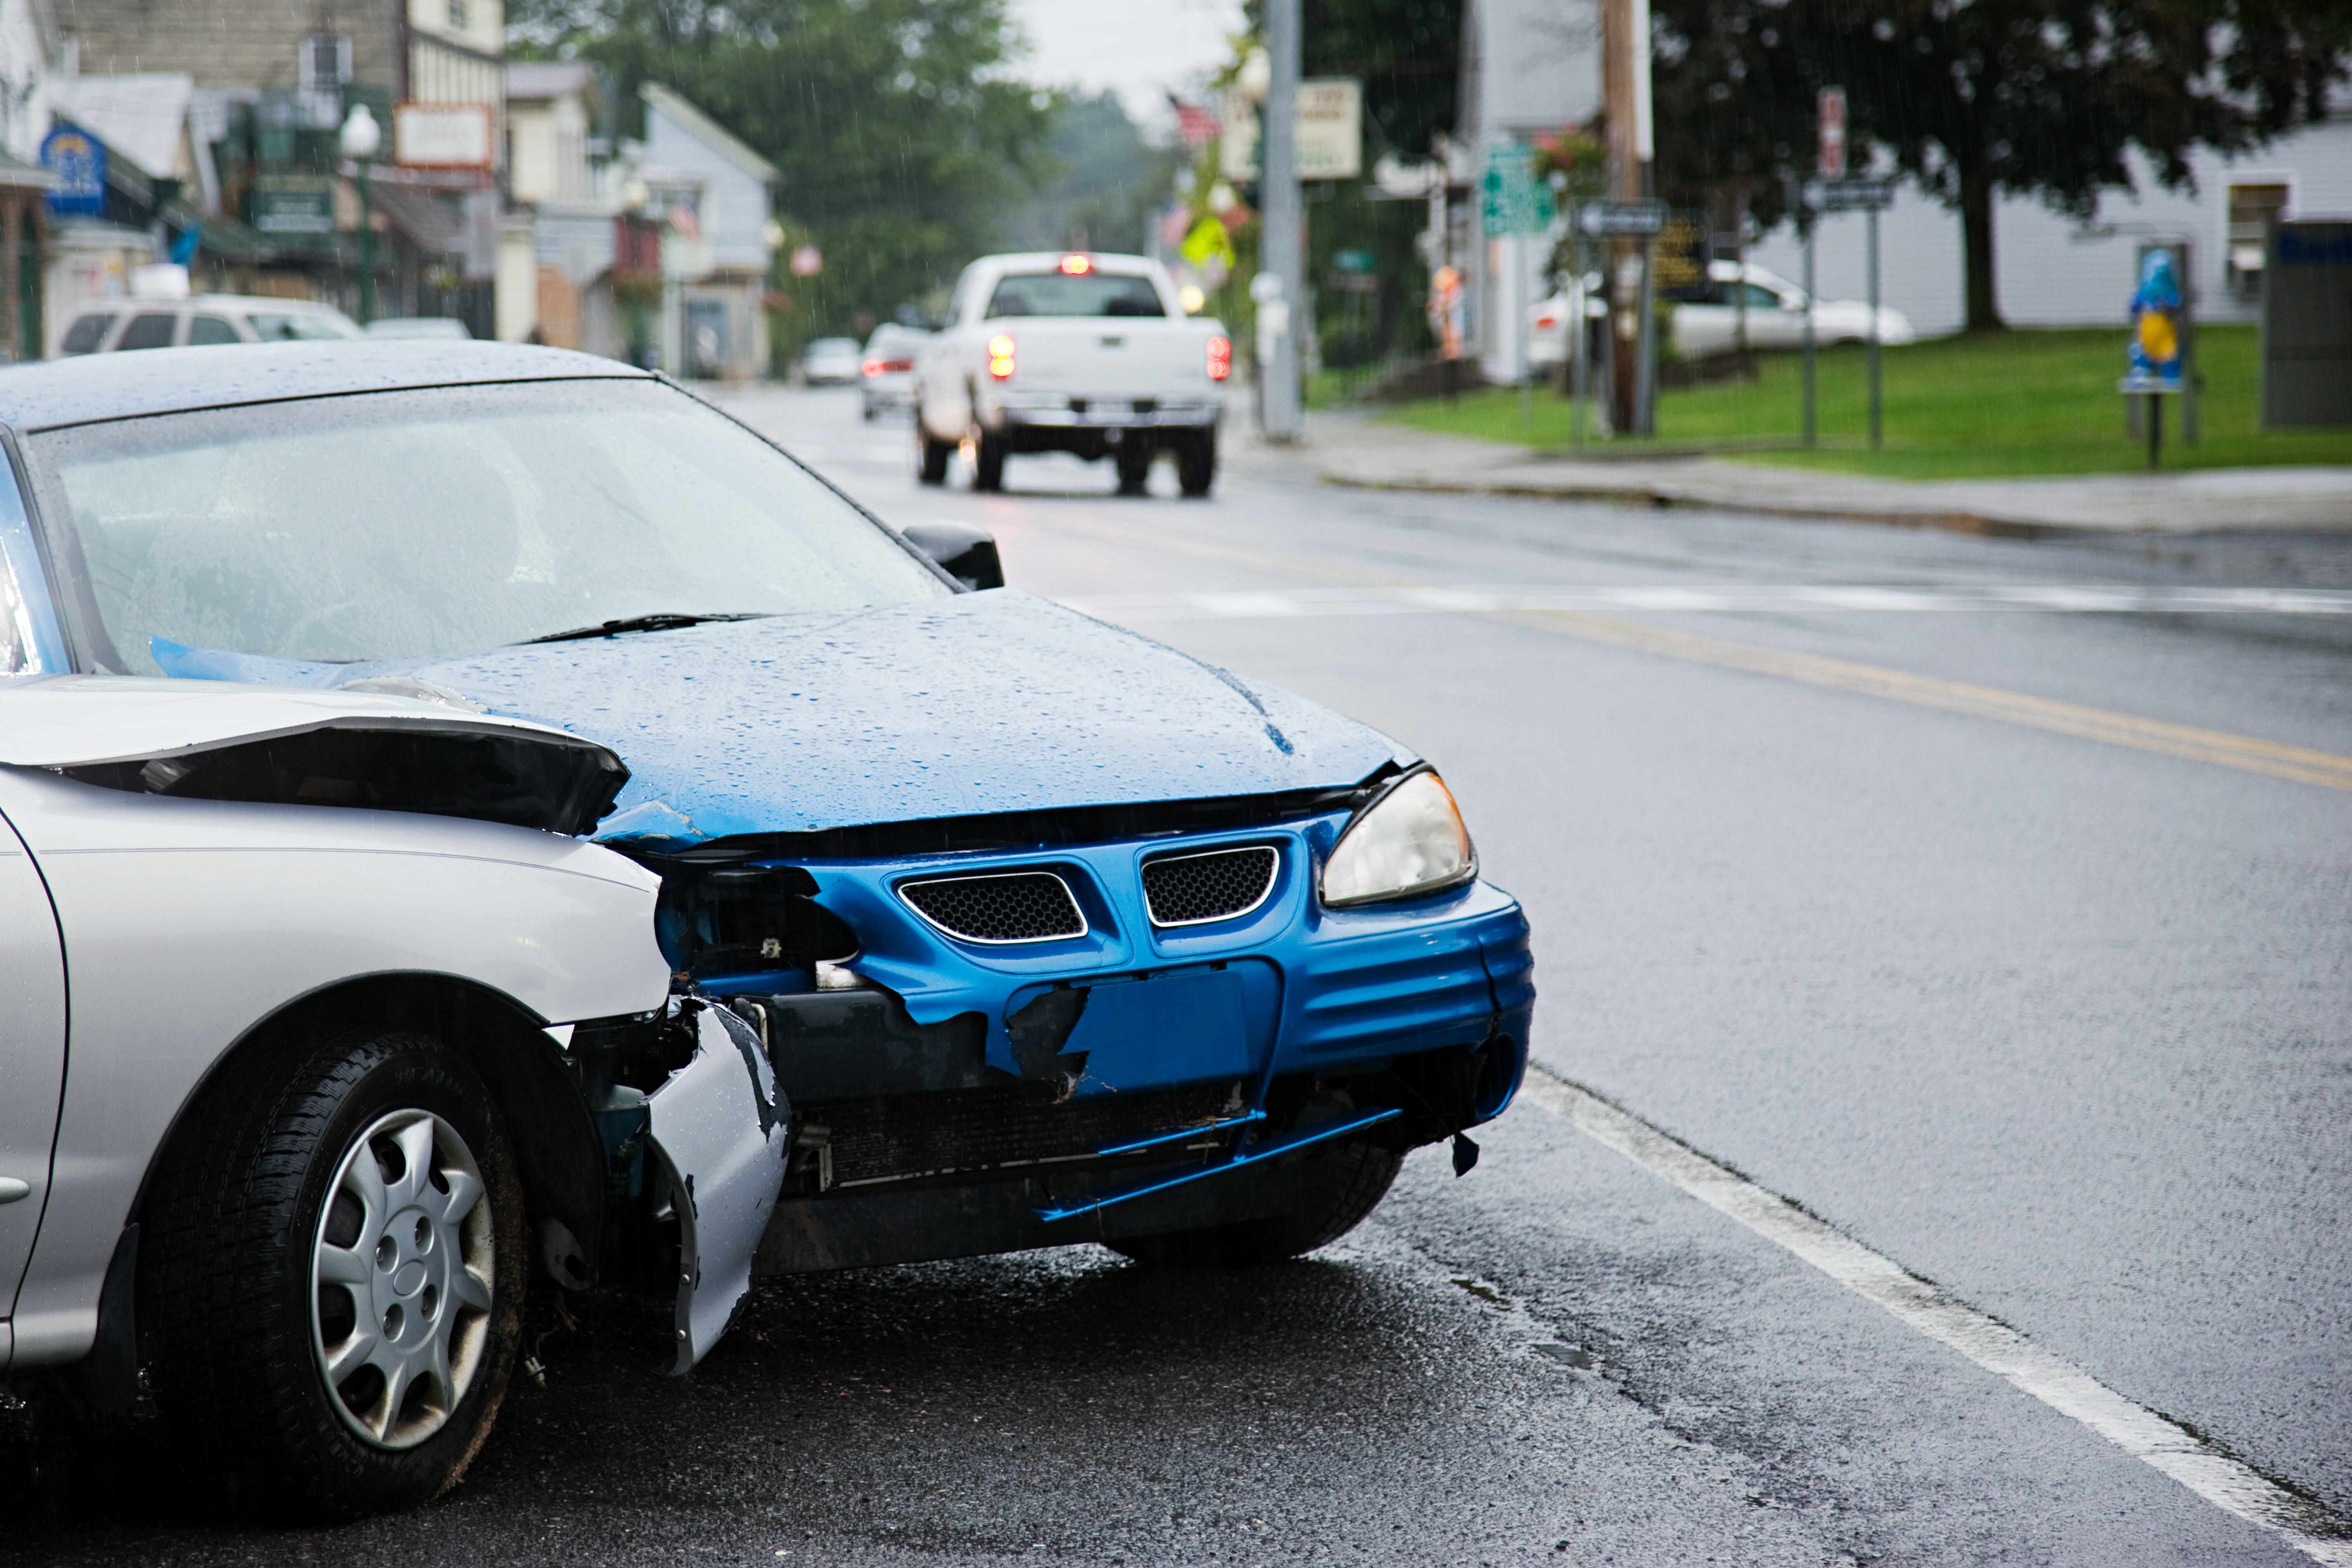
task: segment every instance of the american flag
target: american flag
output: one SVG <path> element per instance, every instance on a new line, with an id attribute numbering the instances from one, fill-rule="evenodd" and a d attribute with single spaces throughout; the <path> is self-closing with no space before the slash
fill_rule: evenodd
<path id="1" fill-rule="evenodd" d="M 1169 100 L 1177 117 L 1181 140 L 1186 146 L 1197 148 L 1214 139 L 1220 132 L 1220 121 L 1215 112 L 1210 109 L 1183 101 L 1171 93 Z"/>

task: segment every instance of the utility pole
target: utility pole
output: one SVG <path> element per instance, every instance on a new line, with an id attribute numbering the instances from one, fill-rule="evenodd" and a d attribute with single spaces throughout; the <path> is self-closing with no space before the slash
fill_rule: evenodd
<path id="1" fill-rule="evenodd" d="M 1268 440 L 1284 444 L 1297 439 L 1300 424 L 1298 332 L 1313 324 L 1293 319 L 1302 299 L 1302 208 L 1296 158 L 1296 105 L 1301 58 L 1300 0 L 1267 0 L 1265 12 L 1270 78 L 1262 114 L 1260 290 L 1256 314 L 1264 432 Z"/>
<path id="2" fill-rule="evenodd" d="M 1654 150 L 1651 103 L 1649 0 L 1602 0 L 1604 111 L 1608 129 L 1609 187 L 1619 202 L 1638 201 L 1652 195 Z M 1647 313 L 1651 296 L 1649 240 L 1620 236 L 1611 240 L 1606 284 L 1610 295 L 1612 426 L 1618 434 L 1649 434 L 1654 426 L 1651 411 L 1653 328 Z"/>

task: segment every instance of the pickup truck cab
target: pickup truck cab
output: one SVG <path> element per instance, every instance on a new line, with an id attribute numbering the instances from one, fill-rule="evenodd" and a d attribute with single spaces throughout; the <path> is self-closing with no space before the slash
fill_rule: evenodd
<path id="1" fill-rule="evenodd" d="M 1008 455 L 1064 450 L 1090 462 L 1111 457 L 1124 493 L 1142 493 L 1152 460 L 1163 448 L 1173 454 L 1183 495 L 1204 496 L 1213 482 L 1223 384 L 1232 372 L 1232 343 L 1223 325 L 1187 316 L 1165 268 L 1145 258 L 1125 255 L 1029 253 L 983 257 L 966 268 L 954 290 L 946 326 L 919 353 L 916 370 L 918 474 L 924 484 L 942 484 L 957 447 L 973 443 L 976 489 L 999 490 Z"/>

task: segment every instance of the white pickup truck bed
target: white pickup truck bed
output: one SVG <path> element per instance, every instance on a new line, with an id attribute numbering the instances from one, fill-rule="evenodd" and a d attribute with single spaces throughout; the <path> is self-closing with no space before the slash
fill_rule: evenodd
<path id="1" fill-rule="evenodd" d="M 1213 480 L 1216 437 L 1231 358 L 1230 340 L 1217 321 L 1186 316 L 1165 268 L 1141 257 L 1034 253 L 983 258 L 968 267 L 955 289 L 950 321 L 919 354 L 916 374 L 919 475 L 926 483 L 943 483 L 953 450 L 967 440 L 974 444 L 976 488 L 1000 489 L 1006 456 L 1063 450 L 1090 461 L 1112 458 L 1125 491 L 1141 491 L 1157 452 L 1171 452 L 1183 494 L 1205 495 Z"/>

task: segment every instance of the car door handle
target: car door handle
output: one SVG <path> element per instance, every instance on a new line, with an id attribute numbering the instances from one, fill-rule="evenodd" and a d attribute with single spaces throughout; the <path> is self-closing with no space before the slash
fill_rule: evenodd
<path id="1" fill-rule="evenodd" d="M 19 1178 L 0 1176 L 0 1205 L 5 1205 L 29 1197 L 33 1189 L 29 1183 Z"/>

